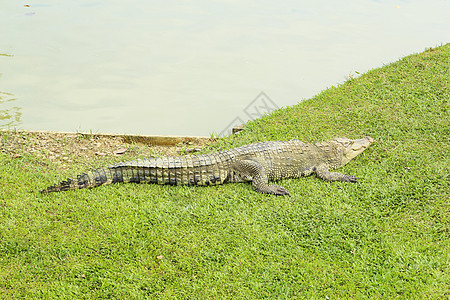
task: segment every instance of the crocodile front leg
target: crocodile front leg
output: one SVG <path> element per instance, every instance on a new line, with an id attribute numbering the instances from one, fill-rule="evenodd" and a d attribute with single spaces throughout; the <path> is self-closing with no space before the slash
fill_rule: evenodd
<path id="1" fill-rule="evenodd" d="M 249 160 L 239 160 L 234 163 L 233 168 L 236 173 L 242 178 L 252 181 L 253 189 L 258 192 L 262 193 L 278 195 L 282 196 L 286 195 L 290 196 L 290 194 L 284 187 L 277 185 L 269 185 L 267 176 L 266 172 L 261 164 L 255 161 Z"/>
<path id="2" fill-rule="evenodd" d="M 320 166 L 315 169 L 315 173 L 322 179 L 326 181 L 334 181 L 349 182 L 353 182 L 351 183 L 357 182 L 357 177 L 350 175 L 345 175 L 340 173 L 334 172 L 329 172 L 328 168 L 326 166 L 322 165 L 323 166 Z"/>

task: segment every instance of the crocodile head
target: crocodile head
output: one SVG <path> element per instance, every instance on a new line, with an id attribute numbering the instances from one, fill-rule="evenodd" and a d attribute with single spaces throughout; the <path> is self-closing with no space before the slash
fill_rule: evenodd
<path id="1" fill-rule="evenodd" d="M 354 140 L 349 139 L 345 138 L 337 138 L 334 140 L 338 145 L 342 147 L 342 158 L 341 165 L 345 165 L 347 163 L 370 146 L 374 141 L 372 137 L 366 136 L 365 138 Z"/>

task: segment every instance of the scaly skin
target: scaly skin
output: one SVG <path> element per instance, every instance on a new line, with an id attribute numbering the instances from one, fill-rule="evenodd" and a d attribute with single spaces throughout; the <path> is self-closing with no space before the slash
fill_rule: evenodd
<path id="1" fill-rule="evenodd" d="M 372 137 L 367 137 L 357 140 L 338 138 L 332 141 L 314 144 L 304 143 L 298 140 L 265 142 L 251 144 L 233 149 L 202 155 L 154 158 L 141 159 L 134 161 L 120 163 L 81 174 L 75 179 L 68 179 L 57 185 L 51 186 L 40 192 L 45 193 L 95 187 L 105 184 L 121 182 L 148 183 L 176 185 L 180 184 L 197 185 L 215 185 L 233 182 L 246 182 L 251 181 L 255 191 L 262 193 L 280 195 L 291 195 L 286 189 L 278 185 L 269 185 L 269 181 L 280 180 L 288 178 L 297 178 L 314 174 L 326 181 L 356 182 L 356 177 L 328 171 L 341 167 L 369 147 L 373 142 Z"/>

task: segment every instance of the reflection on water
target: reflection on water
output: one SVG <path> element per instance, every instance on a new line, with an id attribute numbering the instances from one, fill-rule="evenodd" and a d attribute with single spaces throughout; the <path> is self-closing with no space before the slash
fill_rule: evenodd
<path id="1" fill-rule="evenodd" d="M 23 129 L 151 134 L 205 135 L 222 132 L 233 122 L 246 121 L 255 115 L 246 109 L 263 90 L 278 107 L 293 105 L 316 94 L 327 87 L 343 82 L 349 74 L 362 73 L 410 54 L 450 41 L 450 0 L 401 0 L 394 2 L 390 0 L 308 1 L 210 1 L 202 0 L 193 2 L 173 1 L 60 1 L 41 0 L 37 2 L 3 1 L 0 10 L 0 53 L 13 53 L 14 57 L 0 57 L 0 90 L 14 93 L 23 108 L 23 115 L 9 102 L 2 103 L 3 115 L 16 125 L 20 119 Z"/>
<path id="2" fill-rule="evenodd" d="M 8 93 L 0 92 L 0 129 L 10 128 L 19 126 L 22 122 L 22 113 L 20 107 L 15 106 L 17 100 L 13 95 Z"/>

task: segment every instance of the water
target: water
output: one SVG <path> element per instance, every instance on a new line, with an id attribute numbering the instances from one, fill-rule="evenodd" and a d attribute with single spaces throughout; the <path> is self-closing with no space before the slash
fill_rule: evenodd
<path id="1" fill-rule="evenodd" d="M 0 10 L 0 53 L 13 56 L 0 55 L 0 127 L 14 127 L 33 130 L 82 131 L 147 134 L 202 135 L 219 133 L 235 123 L 247 120 L 275 107 L 292 106 L 330 86 L 344 82 L 349 75 L 355 75 L 397 60 L 404 56 L 450 42 L 450 0 L 410 1 L 329 1 L 197 1 L 193 2 L 171 1 L 41 1 L 27 2 L 3 1 Z"/>

